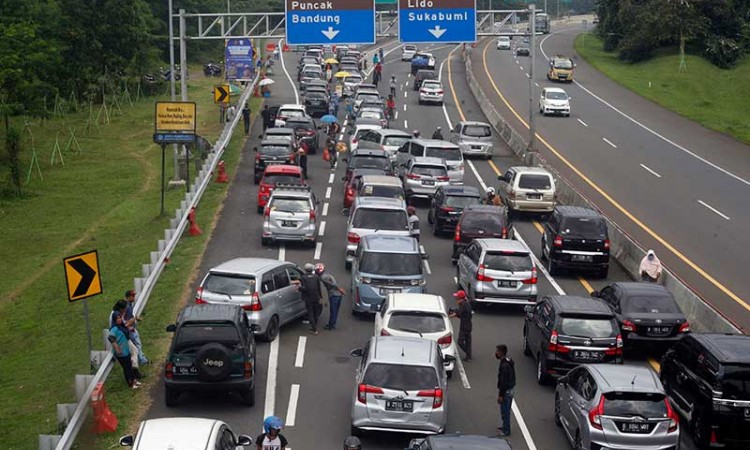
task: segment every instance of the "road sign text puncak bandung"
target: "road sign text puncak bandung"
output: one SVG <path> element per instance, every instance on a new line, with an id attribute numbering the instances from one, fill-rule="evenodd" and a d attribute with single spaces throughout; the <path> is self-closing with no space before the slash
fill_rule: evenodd
<path id="1" fill-rule="evenodd" d="M 375 42 L 375 23 L 374 0 L 337 0 L 315 1 L 286 0 L 286 35 L 288 43 L 294 45 L 331 44 L 367 44 Z"/>

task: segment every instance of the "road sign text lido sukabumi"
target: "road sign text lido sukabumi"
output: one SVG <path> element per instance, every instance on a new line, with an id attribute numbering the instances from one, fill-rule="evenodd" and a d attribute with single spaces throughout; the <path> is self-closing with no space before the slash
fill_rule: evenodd
<path id="1" fill-rule="evenodd" d="M 399 37 L 401 42 L 408 43 L 471 42 L 476 42 L 476 0 L 399 0 Z"/>
<path id="2" fill-rule="evenodd" d="M 286 0 L 286 42 L 293 45 L 357 44 L 370 44 L 375 43 L 375 0 L 342 0 L 310 1 Z"/>

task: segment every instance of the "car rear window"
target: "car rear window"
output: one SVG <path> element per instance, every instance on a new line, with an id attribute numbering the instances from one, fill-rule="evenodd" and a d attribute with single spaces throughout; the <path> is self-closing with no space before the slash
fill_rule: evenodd
<path id="1" fill-rule="evenodd" d="M 491 136 L 491 131 L 489 126 L 483 125 L 469 125 L 464 128 L 463 133 L 464 135 L 472 137 L 487 137 Z"/>
<path id="2" fill-rule="evenodd" d="M 359 266 L 360 272 L 385 276 L 413 276 L 422 274 L 422 268 L 421 255 L 417 254 L 388 253 L 382 252 L 368 252 L 363 253 Z"/>
<path id="3" fill-rule="evenodd" d="M 500 232 L 504 224 L 504 220 L 500 214 L 471 212 L 469 213 L 465 212 L 463 218 L 461 225 L 463 229 L 479 229 L 488 230 L 490 233 L 495 232 Z"/>
<path id="4" fill-rule="evenodd" d="M 301 178 L 299 174 L 266 174 L 263 179 L 263 183 L 268 184 L 274 185 L 278 183 L 283 184 L 295 184 L 299 185 L 303 184 L 303 180 Z"/>
<path id="5" fill-rule="evenodd" d="M 551 180 L 548 175 L 540 174 L 522 174 L 519 179 L 518 187 L 522 189 L 528 189 L 547 190 L 551 188 Z"/>
<path id="6" fill-rule="evenodd" d="M 437 313 L 414 311 L 397 311 L 392 313 L 388 322 L 388 328 L 395 330 L 418 333 L 436 333 L 445 331 L 445 321 L 443 316 Z"/>
<path id="7" fill-rule="evenodd" d="M 450 161 L 454 161 L 461 160 L 461 153 L 460 149 L 456 148 L 445 148 L 427 147 L 424 156 L 431 157 L 435 157 L 445 159 Z"/>
<path id="8" fill-rule="evenodd" d="M 442 177 L 447 176 L 447 172 L 446 168 L 437 166 L 424 166 L 416 165 L 412 167 L 411 172 L 423 176 L 438 177 Z"/>
<path id="9" fill-rule="evenodd" d="M 396 390 L 408 390 L 406 391 L 433 389 L 438 385 L 437 373 L 433 367 L 425 366 L 404 365 L 380 363 L 373 363 L 368 366 L 362 383 L 369 385 Z"/>
<path id="10" fill-rule="evenodd" d="M 293 151 L 289 147 L 281 146 L 271 146 L 265 145 L 259 148 L 259 152 L 261 155 L 272 156 L 284 156 L 288 155 Z"/>
<path id="11" fill-rule="evenodd" d="M 297 198 L 281 198 L 273 197 L 270 206 L 271 210 L 277 210 L 287 212 L 306 212 L 310 210 L 310 204 L 309 200 Z"/>
<path id="12" fill-rule="evenodd" d="M 377 197 L 381 197 L 403 199 L 404 197 L 404 192 L 402 187 L 398 186 L 369 185 L 367 185 L 362 188 L 360 195 L 364 196 Z"/>
<path id="13" fill-rule="evenodd" d="M 288 118 L 293 117 L 304 117 L 304 114 L 302 110 L 294 109 L 282 109 L 284 110 L 279 110 L 278 115 L 283 116 Z"/>
<path id="14" fill-rule="evenodd" d="M 484 258 L 483 265 L 488 269 L 514 272 L 523 271 L 530 271 L 533 267 L 531 258 L 528 253 L 512 252 L 504 252 L 498 253 L 495 252 L 491 253 L 487 253 Z"/>
<path id="15" fill-rule="evenodd" d="M 256 280 L 254 276 L 242 276 L 216 273 L 210 273 L 201 287 L 205 290 L 212 293 L 223 294 L 231 296 L 252 295 L 255 291 Z"/>
<path id="16" fill-rule="evenodd" d="M 430 89 L 442 89 L 442 86 L 440 82 L 429 81 L 425 81 L 422 86 L 423 88 Z"/>
<path id="17" fill-rule="evenodd" d="M 372 93 L 361 93 L 357 95 L 357 99 L 355 100 L 361 101 L 365 101 L 366 99 L 371 101 L 375 101 L 380 100 L 380 96 L 378 94 Z"/>
<path id="18" fill-rule="evenodd" d="M 324 99 L 327 97 L 325 93 L 326 92 L 318 91 L 311 91 L 309 89 L 305 95 L 306 98 L 311 99 Z"/>
<path id="19" fill-rule="evenodd" d="M 218 324 L 186 324 L 180 328 L 175 338 L 174 349 L 177 353 L 192 350 L 196 350 L 205 343 L 220 343 L 225 345 L 232 346 L 240 342 L 239 334 L 235 326 L 228 324 L 216 323 Z"/>
<path id="20" fill-rule="evenodd" d="M 478 205 L 481 201 L 479 197 L 463 196 L 446 196 L 444 204 L 449 207 L 460 208 L 465 208 L 471 205 Z"/>
<path id="21" fill-rule="evenodd" d="M 665 296 L 656 296 L 646 297 L 634 296 L 632 297 L 623 298 L 620 303 L 623 313 L 650 313 L 654 314 L 663 313 L 682 313 L 673 298 Z"/>
<path id="22" fill-rule="evenodd" d="M 606 223 L 604 220 L 596 218 L 564 218 L 561 229 L 561 234 L 568 237 L 576 237 L 602 239 L 606 238 L 607 234 L 607 228 Z"/>
<path id="23" fill-rule="evenodd" d="M 605 399 L 603 407 L 603 411 L 604 415 L 625 417 L 640 416 L 644 418 L 667 418 L 667 408 L 664 394 L 656 393 L 616 392 L 612 392 L 604 394 Z"/>
<path id="24" fill-rule="evenodd" d="M 411 138 L 408 136 L 386 136 L 384 139 L 382 144 L 388 146 L 395 146 L 399 147 L 408 141 Z"/>
<path id="25" fill-rule="evenodd" d="M 377 111 L 373 110 L 363 110 L 359 115 L 360 118 L 366 118 L 381 119 L 383 116 L 382 112 Z"/>
<path id="26" fill-rule="evenodd" d="M 362 155 L 356 155 L 351 158 L 349 169 L 372 169 L 385 170 L 390 167 L 390 159 L 386 156 Z"/>
<path id="27" fill-rule="evenodd" d="M 722 386 L 724 398 L 739 400 L 750 400 L 750 364 L 728 364 L 724 366 L 724 376 L 722 380 Z"/>
<path id="28" fill-rule="evenodd" d="M 362 78 L 358 76 L 349 76 L 344 78 L 346 84 L 347 83 L 354 83 L 354 84 L 363 82 L 362 81 Z"/>
<path id="29" fill-rule="evenodd" d="M 408 230 L 408 222 L 406 212 L 402 210 L 391 210 L 364 208 L 358 208 L 355 213 L 352 224 L 356 228 L 403 231 Z"/>
<path id="30" fill-rule="evenodd" d="M 611 319 L 588 317 L 563 317 L 561 322 L 560 329 L 561 334 L 569 336 L 593 338 L 600 338 L 613 337 L 617 335 L 617 331 L 615 328 Z"/>

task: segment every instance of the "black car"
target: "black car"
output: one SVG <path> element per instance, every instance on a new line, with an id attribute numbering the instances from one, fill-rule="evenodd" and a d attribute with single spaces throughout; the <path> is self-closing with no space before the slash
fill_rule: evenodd
<path id="1" fill-rule="evenodd" d="M 174 333 L 164 369 L 165 395 L 166 406 L 171 407 L 176 405 L 182 392 L 193 390 L 205 390 L 234 391 L 239 393 L 244 403 L 252 407 L 255 402 L 255 363 L 256 347 L 254 337 L 255 325 L 251 326 L 243 309 L 237 305 L 223 305 L 201 304 L 188 306 L 179 313 L 176 323 L 167 326 L 166 331 Z"/>
<path id="2" fill-rule="evenodd" d="M 481 202 L 481 195 L 478 189 L 470 186 L 448 186 L 438 188 L 432 199 L 428 216 L 428 223 L 432 226 L 434 234 L 437 235 L 443 232 L 453 233 L 464 209 L 465 208 L 472 205 L 479 205 Z"/>
<path id="3" fill-rule="evenodd" d="M 528 45 L 523 44 L 519 44 L 516 50 L 516 55 L 519 56 L 530 56 L 530 50 Z"/>
<path id="4" fill-rule="evenodd" d="M 422 83 L 426 80 L 437 80 L 438 78 L 437 74 L 432 70 L 419 70 L 414 77 L 413 90 L 418 91 L 421 87 Z"/>
<path id="5" fill-rule="evenodd" d="M 629 347 L 639 344 L 653 348 L 655 346 L 665 349 L 684 337 L 690 330 L 689 324 L 672 295 L 661 285 L 652 283 L 634 282 L 619 282 L 608 286 L 599 291 L 594 291 L 591 295 L 602 299 L 614 313 L 618 321 L 623 337 L 625 345 Z"/>
<path id="6" fill-rule="evenodd" d="M 345 175 L 343 179 L 347 183 L 351 177 L 352 173 L 355 169 L 369 169 L 382 170 L 385 175 L 393 175 L 393 168 L 387 151 L 375 149 L 357 149 L 352 154 L 345 162 L 347 163 Z"/>
<path id="7" fill-rule="evenodd" d="M 460 449 L 483 450 L 513 450 L 509 442 L 501 437 L 495 436 L 464 435 L 460 434 L 449 434 L 428 436 L 424 438 L 416 438 L 412 440 L 406 450 L 447 450 Z"/>
<path id="8" fill-rule="evenodd" d="M 254 183 L 258 185 L 268 164 L 295 164 L 296 160 L 295 149 L 294 145 L 290 142 L 279 140 L 275 140 L 271 139 L 262 141 L 255 154 L 254 171 Z"/>
<path id="9" fill-rule="evenodd" d="M 316 90 L 310 90 L 305 92 L 304 99 L 304 104 L 308 113 L 313 117 L 319 116 L 320 117 L 329 113 L 329 96 L 324 92 Z"/>
<path id="10" fill-rule="evenodd" d="M 523 331 L 523 351 L 526 356 L 532 356 L 537 359 L 537 380 L 539 384 L 545 384 L 553 377 L 562 376 L 579 364 L 590 363 L 623 363 L 623 343 L 615 316 L 606 305 L 596 299 L 570 296 L 545 296 L 534 305 L 525 306 L 526 314 Z"/>
<path id="11" fill-rule="evenodd" d="M 694 441 L 699 448 L 720 447 L 750 448 L 750 336 L 734 334 L 701 334 L 691 333 L 666 352 L 661 361 L 660 379 L 675 409 L 686 418 Z"/>
<path id="12" fill-rule="evenodd" d="M 296 117 L 287 119 L 284 127 L 294 129 L 297 140 L 300 146 L 304 143 L 307 143 L 309 154 L 315 154 L 319 149 L 319 144 L 317 124 L 311 118 L 305 117 Z"/>
<path id="13" fill-rule="evenodd" d="M 489 238 L 512 239 L 514 234 L 513 225 L 509 221 L 506 208 L 501 206 L 485 205 L 471 205 L 464 208 L 459 220 L 455 227 L 452 256 L 452 264 L 456 263 L 460 255 L 471 242 L 472 240 L 482 238 Z"/>
<path id="14" fill-rule="evenodd" d="M 596 271 L 599 277 L 606 278 L 609 270 L 610 244 L 606 220 L 597 212 L 588 208 L 573 206 L 557 206 L 545 224 L 541 242 L 541 259 L 548 261 L 547 270 L 552 275 L 556 274 L 560 268 L 589 270 Z"/>

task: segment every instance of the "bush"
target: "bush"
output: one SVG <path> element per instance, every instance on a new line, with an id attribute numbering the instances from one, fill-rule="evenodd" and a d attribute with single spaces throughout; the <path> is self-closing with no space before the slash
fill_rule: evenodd
<path id="1" fill-rule="evenodd" d="M 739 43 L 732 39 L 714 35 L 707 38 L 705 44 L 704 54 L 706 58 L 719 68 L 728 69 L 736 65 L 743 55 L 743 50 Z"/>

